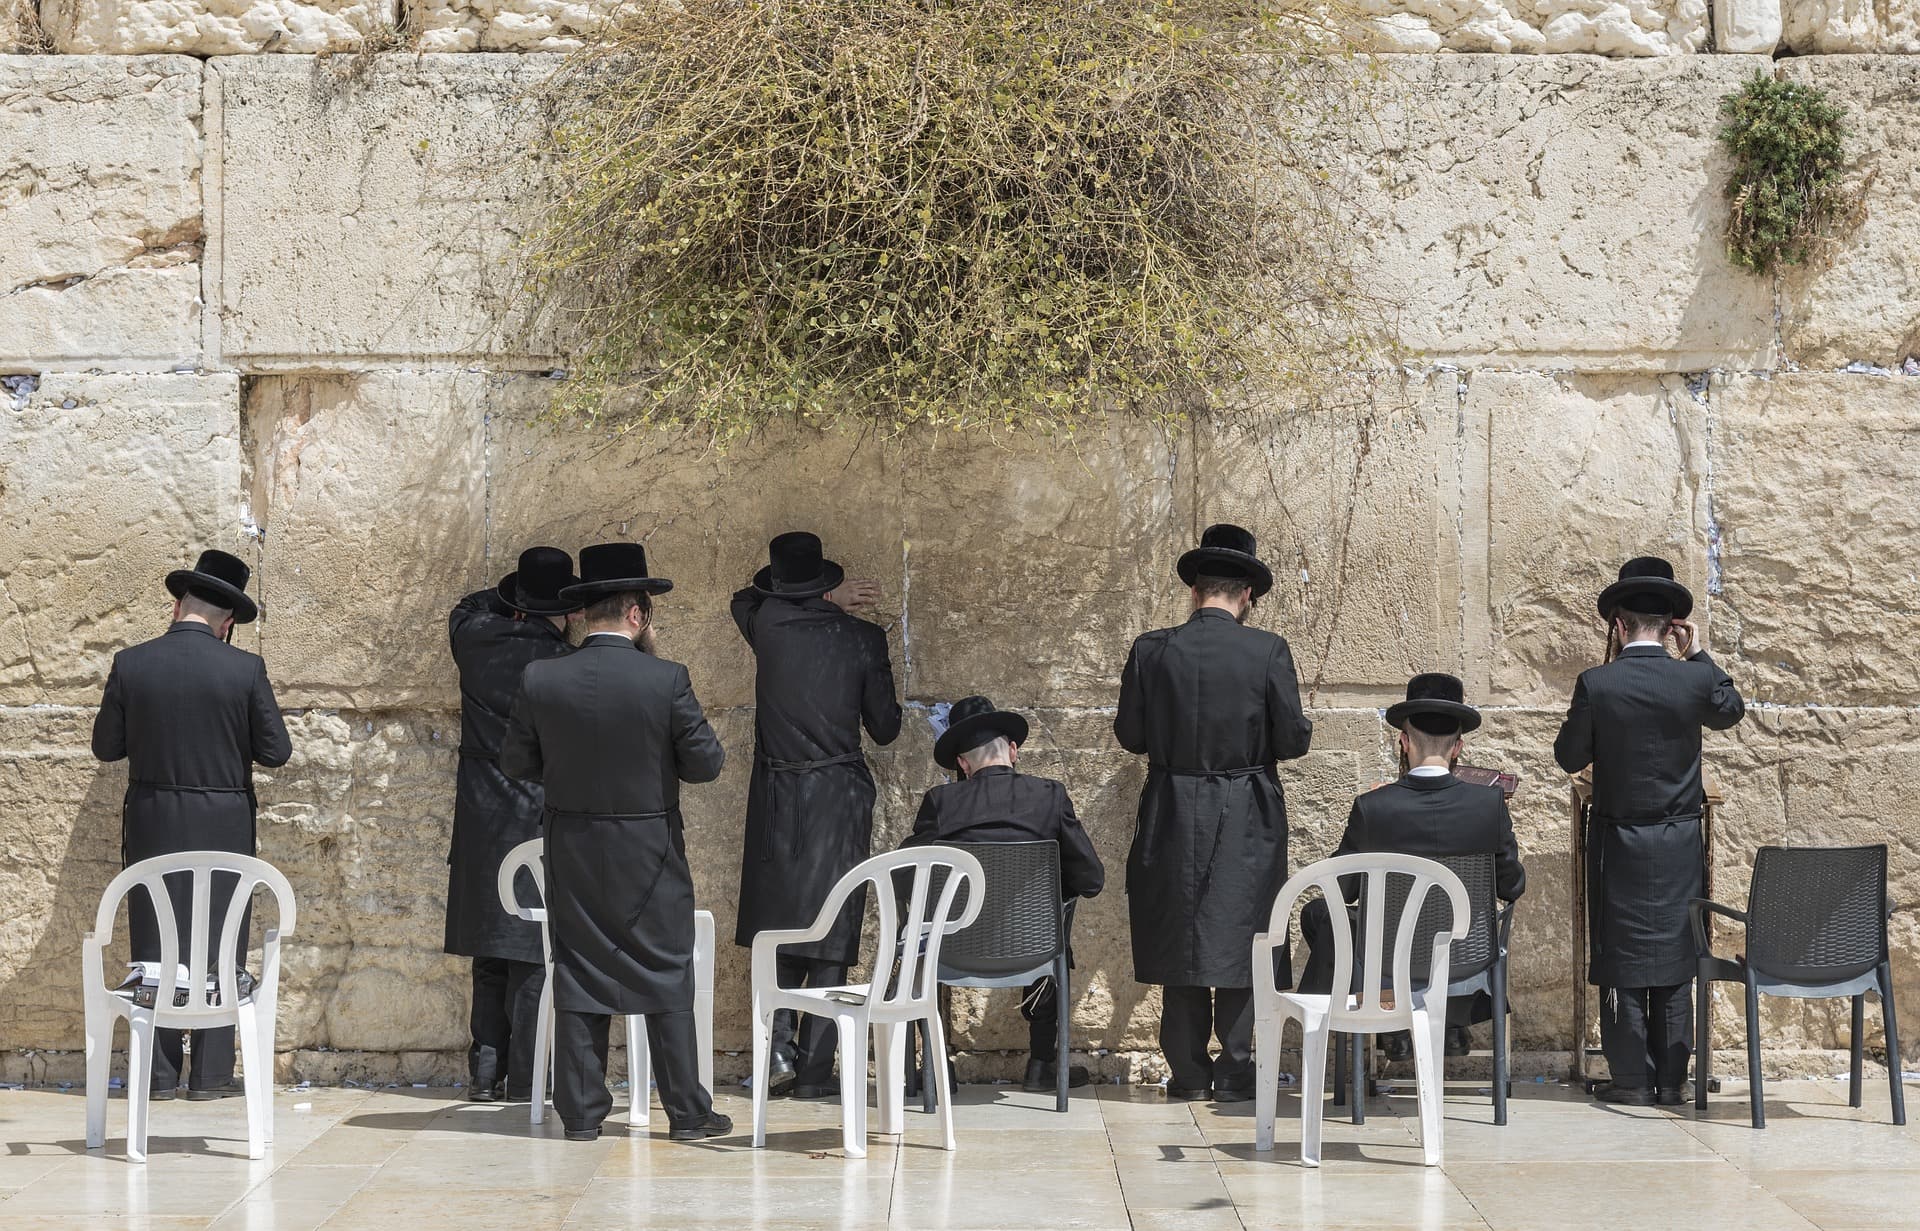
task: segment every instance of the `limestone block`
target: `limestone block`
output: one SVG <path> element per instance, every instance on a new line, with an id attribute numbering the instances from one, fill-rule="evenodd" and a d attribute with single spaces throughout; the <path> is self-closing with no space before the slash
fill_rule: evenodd
<path id="1" fill-rule="evenodd" d="M 621 8 L 620 0 L 406 0 L 409 29 L 418 32 L 419 49 L 426 52 L 508 51 L 569 51 L 587 44 L 602 25 Z"/>
<path id="2" fill-rule="evenodd" d="M 397 11 L 395 0 L 42 0 L 41 20 L 61 53 L 132 55 L 154 53 L 176 53 L 206 56 L 260 52 L 309 53 L 353 49 L 379 27 L 393 27 Z"/>
<path id="3" fill-rule="evenodd" d="M 220 311 L 224 357 L 254 368 L 336 366 L 389 359 L 481 355 L 508 366 L 531 366 L 554 350 L 531 326 L 512 259 L 527 220 L 519 213 L 535 174 L 525 152 L 536 131 L 531 92 L 556 61 L 540 57 L 396 55 L 338 64 L 299 57 L 247 57 L 217 60 L 208 68 L 210 96 L 219 118 L 211 155 L 220 173 L 221 254 L 211 293 Z"/>
<path id="4" fill-rule="evenodd" d="M 1920 53 L 1920 5 L 1908 0 L 1783 0 L 1786 45 L 1798 55 L 1848 53 Z"/>
<path id="5" fill-rule="evenodd" d="M 1856 361 L 1891 368 L 1920 355 L 1920 152 L 1913 138 L 1920 121 L 1920 60 L 1905 57 L 1820 55 L 1782 61 L 1780 72 L 1787 79 L 1822 88 L 1847 107 L 1849 174 L 1855 184 L 1865 181 L 1864 220 L 1837 235 L 1830 253 L 1807 266 L 1785 271 L 1782 277 L 1782 333 L 1788 356 L 1804 367 L 1840 368 Z M 1905 4 L 1911 50 L 1920 50 L 1920 5 Z"/>
<path id="6" fill-rule="evenodd" d="M 1654 4 L 1587 2 L 1564 3 L 1557 0 L 1503 0 L 1499 3 L 1458 0 L 1367 0 L 1357 7 L 1361 44 L 1380 51 L 1404 52 L 1593 53 L 1611 56 L 1654 56 L 1700 51 L 1707 42 L 1708 24 L 1705 0 L 1683 0 Z"/>
<path id="7" fill-rule="evenodd" d="M 1768 60 L 1723 56 L 1611 61 L 1582 56 L 1447 55 L 1385 58 L 1369 124 L 1347 124 L 1329 140 L 1331 157 L 1361 177 L 1362 232 L 1373 236 L 1359 259 L 1376 293 L 1401 306 L 1399 332 L 1408 348 L 1465 365 L 1494 360 L 1503 366 L 1665 371 L 1765 366 L 1773 328 L 1769 287 L 1729 264 L 1721 240 L 1725 165 L 1715 139 L 1718 100 Z"/>
<path id="8" fill-rule="evenodd" d="M 1920 470 L 1920 380 L 1904 377 L 1798 373 L 1729 379 L 1712 393 L 1716 411 L 1714 505 L 1724 542 L 1724 596 L 1718 605 L 1720 637 L 1736 679 L 1757 699 L 1785 703 L 1910 705 L 1920 687 L 1920 647 L 1916 647 L 1914 615 L 1920 594 L 1910 555 L 1920 524 L 1913 487 Z"/>
<path id="9" fill-rule="evenodd" d="M 1411 673 L 1459 667 L 1460 550 L 1458 525 L 1460 463 L 1454 374 L 1443 372 L 1429 378 L 1385 378 L 1373 387 L 1365 405 L 1334 410 L 1253 409 L 1197 428 L 1192 453 L 1197 488 L 1195 527 L 1227 521 L 1251 528 L 1275 577 L 1274 591 L 1262 599 L 1251 621 L 1288 638 L 1305 697 L 1397 699 Z M 1195 542 L 1191 531 L 1177 536 L 1175 555 Z"/>
<path id="10" fill-rule="evenodd" d="M 0 56 L 0 144 L 8 189 L 0 199 L 0 368 L 17 371 L 89 361 L 85 366 L 163 370 L 196 364 L 200 350 L 200 265 L 203 230 L 200 177 L 201 67 L 186 57 L 90 57 Z"/>
<path id="11" fill-rule="evenodd" d="M 1781 0 L 1715 0 L 1716 49 L 1723 52 L 1771 54 L 1779 44 L 1783 26 Z"/>
<path id="12" fill-rule="evenodd" d="M 243 532 L 237 379 L 231 375 L 48 375 L 12 384 L 16 392 L 0 414 L 0 493 L 6 512 L 0 541 L 0 703 L 97 703 L 115 651 L 166 631 L 173 601 L 162 584 L 166 572 L 189 565 L 208 546 L 250 555 Z M 254 646 L 251 631 L 243 628 L 235 643 Z"/>
<path id="13" fill-rule="evenodd" d="M 1667 557 L 1696 597 L 1696 620 L 1707 617 L 1706 407 L 1681 378 L 1525 374 L 1481 371 L 1467 381 L 1465 413 L 1470 432 L 1485 431 L 1491 469 L 1486 481 L 1487 621 L 1483 641 L 1488 702 L 1564 705 L 1579 672 L 1603 659 L 1606 632 L 1593 603 L 1627 558 L 1651 554 Z"/>
<path id="14" fill-rule="evenodd" d="M 357 376 L 261 377 L 250 386 L 246 411 L 251 452 L 252 509 L 266 534 L 262 585 L 274 603 L 262 632 L 270 674 L 284 705 L 457 706 L 457 680 L 447 651 L 445 613 L 465 594 L 497 580 L 486 569 L 486 489 L 483 463 L 487 377 L 474 372 L 383 372 Z"/>

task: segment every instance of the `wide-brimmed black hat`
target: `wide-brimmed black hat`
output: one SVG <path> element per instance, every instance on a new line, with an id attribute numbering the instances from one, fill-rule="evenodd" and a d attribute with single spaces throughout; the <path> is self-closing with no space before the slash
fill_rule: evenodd
<path id="1" fill-rule="evenodd" d="M 635 543 L 616 542 L 592 545 L 582 549 L 579 558 L 579 581 L 560 590 L 560 600 L 586 605 L 606 596 L 626 592 L 662 594 L 672 590 L 672 581 L 649 575 L 644 545 Z"/>
<path id="2" fill-rule="evenodd" d="M 1273 582 L 1271 570 L 1257 558 L 1255 535 L 1236 525 L 1222 523 L 1208 527 L 1203 534 L 1200 546 L 1183 554 L 1177 562 L 1177 574 L 1190 587 L 1199 576 L 1243 577 L 1248 580 L 1255 598 L 1261 597 L 1271 589 Z"/>
<path id="3" fill-rule="evenodd" d="M 793 599 L 818 597 L 835 589 L 844 579 L 844 571 L 840 565 L 825 558 L 820 537 L 809 532 L 798 531 L 780 534 L 769 542 L 769 565 L 755 573 L 751 586 L 765 596 Z"/>
<path id="4" fill-rule="evenodd" d="M 1602 591 L 1596 604 L 1602 620 L 1612 620 L 1616 611 L 1621 608 L 1644 614 L 1667 615 L 1675 619 L 1686 619 L 1694 605 L 1693 597 L 1687 588 L 1676 581 L 1673 566 L 1664 559 L 1656 557 L 1641 557 L 1630 560 L 1620 568 L 1618 580 Z"/>
<path id="5" fill-rule="evenodd" d="M 1003 737 L 1017 745 L 1025 741 L 1029 732 L 1028 720 L 1016 713 L 996 709 L 988 698 L 975 695 L 954 702 L 948 711 L 948 728 L 935 740 L 934 757 L 938 765 L 950 771 L 957 769 L 957 756 L 986 744 L 996 737 Z"/>
<path id="6" fill-rule="evenodd" d="M 580 579 L 574 572 L 572 558 L 563 550 L 549 546 L 537 546 L 524 550 L 519 556 L 517 569 L 500 580 L 496 590 L 504 604 L 517 611 L 534 615 L 561 615 L 579 610 L 580 600 L 561 598 L 561 590 L 579 583 Z"/>
<path id="7" fill-rule="evenodd" d="M 1450 674 L 1434 672 L 1416 675 L 1408 682 L 1405 700 L 1388 708 L 1385 718 L 1389 725 L 1401 730 L 1409 721 L 1419 730 L 1436 735 L 1472 732 L 1482 723 L 1478 709 L 1464 703 L 1464 686 L 1460 679 Z"/>
<path id="8" fill-rule="evenodd" d="M 230 610 L 235 623 L 248 623 L 257 619 L 258 609 L 254 601 L 243 592 L 250 578 L 250 567 L 236 556 L 216 549 L 202 551 L 193 569 L 172 570 L 165 579 L 166 588 L 178 599 L 189 593 L 205 601 Z"/>

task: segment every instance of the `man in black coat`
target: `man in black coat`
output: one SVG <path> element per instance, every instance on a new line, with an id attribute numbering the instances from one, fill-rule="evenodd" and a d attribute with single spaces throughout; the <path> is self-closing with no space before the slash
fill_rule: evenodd
<path id="1" fill-rule="evenodd" d="M 1468 734 L 1480 726 L 1480 712 L 1464 703 L 1464 686 L 1458 678 L 1444 673 L 1424 673 L 1409 680 L 1406 699 L 1388 708 L 1385 720 L 1400 732 L 1398 742 L 1407 770 L 1398 780 L 1357 796 L 1334 856 L 1362 853 L 1396 853 L 1429 857 L 1481 854 L 1494 855 L 1496 893 L 1502 901 L 1513 902 L 1524 892 L 1526 879 L 1504 794 L 1499 787 L 1472 785 L 1452 775 Z M 1301 910 L 1301 932 L 1311 951 L 1300 985 L 1302 992 L 1330 992 L 1333 970 L 1331 919 L 1327 902 L 1316 898 Z M 1469 1051 L 1471 1024 L 1490 1019 L 1495 1009 L 1484 993 L 1449 999 L 1446 1053 L 1454 1056 Z M 1393 1032 L 1381 1038 L 1388 1059 L 1404 1059 L 1413 1054 L 1407 1032 Z M 1343 878 L 1342 891 L 1351 898 L 1360 893 L 1359 877 Z"/>
<path id="2" fill-rule="evenodd" d="M 653 1070 L 673 1140 L 696 1140 L 730 1132 L 731 1120 L 713 1111 L 710 1092 L 700 1085 L 693 1003 L 694 896 L 679 804 L 679 783 L 712 782 L 723 767 L 723 750 L 704 716 L 684 666 L 655 656 L 651 596 L 669 591 L 672 582 L 649 575 L 641 545 L 614 543 L 585 548 L 580 556 L 582 582 L 561 591 L 561 598 L 582 603 L 585 637 L 578 652 L 527 666 L 500 754 L 500 768 L 511 777 L 543 783 L 546 887 L 556 1014 L 554 1102 L 570 1140 L 594 1140 L 613 1102 L 605 1080 L 611 1014 L 646 1016 Z"/>
<path id="3" fill-rule="evenodd" d="M 862 750 L 861 727 L 881 746 L 897 738 L 901 721 L 884 629 L 850 613 L 872 605 L 877 591 L 870 582 L 847 581 L 840 565 L 825 559 L 818 536 L 796 531 L 772 539 L 769 563 L 731 601 L 731 614 L 756 657 L 755 758 L 750 782 L 735 943 L 748 948 L 761 930 L 808 928 L 839 878 L 870 855 L 875 787 Z M 830 1019 L 808 1014 L 801 1026 L 791 1010 L 779 1010 L 772 1021 L 769 1094 L 821 1099 L 838 1095 L 833 1070 L 838 1035 Z M 829 934 L 819 941 L 782 949 L 776 973 L 782 986 L 834 986 L 846 983 L 848 967 L 857 959 L 866 894 L 856 893 Z"/>
<path id="4" fill-rule="evenodd" d="M 261 658 L 229 644 L 233 625 L 254 621 L 259 610 L 245 592 L 250 572 L 246 563 L 223 551 L 207 550 L 191 570 L 175 570 L 165 580 L 176 600 L 168 633 L 116 654 L 92 731 L 92 752 L 102 762 L 130 761 L 122 821 L 123 867 L 152 857 L 197 849 L 255 854 L 255 803 L 251 766 L 281 767 L 291 756 L 290 740 Z M 234 1080 L 234 1030 L 194 1030 L 187 1098 L 201 1101 L 241 1094 Z M 161 957 L 160 919 L 145 890 L 136 889 L 128 901 L 130 951 L 136 961 L 156 961 Z M 157 1029 L 150 1097 L 172 1099 L 182 1076 L 184 1052 L 181 1030 Z M 169 896 L 182 955 L 191 940 L 191 888 L 184 875 L 169 879 Z M 245 921 L 239 929 L 238 955 L 243 961 L 248 941 Z M 209 921 L 216 938 L 224 924 L 224 910 Z M 271 1072 L 249 1075 L 248 1080 L 271 1081 Z"/>
<path id="5" fill-rule="evenodd" d="M 1625 1105 L 1681 1105 L 1691 1045 L 1692 989 L 1696 955 L 1687 917 L 1687 902 L 1702 893 L 1704 875 L 1702 729 L 1730 729 L 1744 716 L 1744 702 L 1730 678 L 1700 647 L 1690 591 L 1675 581 L 1670 562 L 1649 557 L 1631 560 L 1598 599 L 1599 614 L 1611 624 L 1622 648 L 1614 661 L 1581 673 L 1555 747 L 1556 762 L 1570 774 L 1592 765 L 1593 787 L 1586 858 L 1590 948 L 1589 981 L 1602 989 L 1601 1037 L 1612 1080 L 1598 1097 Z M 1670 656 L 1663 643 L 1671 636 L 1679 656 Z"/>
<path id="6" fill-rule="evenodd" d="M 1121 747 L 1150 758 L 1126 874 L 1136 979 L 1164 985 L 1160 1039 L 1170 1070 L 1169 1097 L 1237 1102 L 1253 1098 L 1251 945 L 1286 877 L 1287 833 L 1284 798 L 1274 763 L 1306 754 L 1313 729 L 1301 706 L 1294 663 L 1284 638 L 1244 625 L 1256 601 L 1272 587 L 1272 573 L 1256 556 L 1255 536 L 1238 526 L 1214 525 L 1177 563 L 1178 576 L 1191 588 L 1192 614 L 1183 625 L 1144 634 L 1135 641 L 1124 670 L 1114 732 Z M 1291 985 L 1290 971 L 1281 955 L 1280 986 Z M 1210 1055 L 1209 1034 L 1221 1042 L 1217 1061 Z"/>
<path id="7" fill-rule="evenodd" d="M 1060 892 L 1063 901 L 1096 896 L 1104 886 L 1104 866 L 1073 810 L 1066 788 L 1055 780 L 1016 773 L 1017 755 L 1029 732 L 1028 721 L 1014 712 L 997 710 L 986 697 L 972 696 L 955 703 L 949 711 L 949 725 L 936 740 L 933 757 L 943 769 L 960 774 L 959 780 L 933 787 L 925 793 L 911 833 L 902 843 L 903 847 L 949 843 L 1056 842 L 1060 849 Z M 1035 1093 L 1056 1089 L 1059 999 L 1051 977 L 1043 977 L 1026 987 L 1020 1008 L 1030 1025 L 1030 1045 L 1024 1087 Z M 1071 1067 L 1070 1086 L 1085 1086 L 1089 1076 L 1082 1066 Z"/>
<path id="8" fill-rule="evenodd" d="M 513 847 L 538 836 L 544 794 L 539 784 L 510 778 L 497 762 L 512 704 L 527 664 L 571 652 L 565 633 L 568 617 L 579 605 L 559 598 L 560 589 L 578 582 L 569 554 L 551 546 L 524 550 L 515 569 L 494 588 L 469 594 L 449 615 L 450 648 L 461 679 L 462 728 L 449 867 L 444 951 L 472 959 L 469 1066 L 470 1096 L 478 1102 L 530 1098 L 536 1079 L 531 1065 L 545 970 L 539 927 L 503 910 L 497 891 L 498 870 Z"/>

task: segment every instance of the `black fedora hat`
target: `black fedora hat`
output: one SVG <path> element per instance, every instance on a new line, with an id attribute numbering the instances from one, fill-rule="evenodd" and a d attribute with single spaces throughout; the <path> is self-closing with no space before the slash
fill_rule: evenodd
<path id="1" fill-rule="evenodd" d="M 250 578 L 250 567 L 236 556 L 216 549 L 202 551 L 193 569 L 172 570 L 165 579 L 166 588 L 177 598 L 190 594 L 200 599 L 231 610 L 235 623 L 248 623 L 257 619 L 258 609 L 254 601 L 243 592 Z"/>
<path id="2" fill-rule="evenodd" d="M 1618 580 L 1602 591 L 1596 604 L 1601 619 L 1611 621 L 1619 608 L 1651 615 L 1667 615 L 1675 619 L 1686 619 L 1693 609 L 1694 600 L 1689 590 L 1676 581 L 1673 566 L 1660 557 L 1639 557 L 1628 561 L 1620 570 Z"/>
<path id="3" fill-rule="evenodd" d="M 1255 535 L 1238 525 L 1222 523 L 1206 528 L 1199 547 L 1182 554 L 1177 563 L 1177 574 L 1190 587 L 1200 575 L 1247 578 L 1256 599 L 1272 589 L 1273 573 L 1257 556 Z"/>
<path id="4" fill-rule="evenodd" d="M 956 770 L 959 755 L 981 746 L 996 737 L 1004 737 L 1016 745 L 1025 742 L 1029 732 L 1028 721 L 1019 714 L 996 709 L 988 698 L 975 695 L 954 702 L 948 711 L 948 728 L 935 740 L 934 758 L 939 766 L 949 771 Z"/>
<path id="5" fill-rule="evenodd" d="M 769 565 L 759 570 L 752 580 L 752 587 L 764 596 L 792 599 L 817 597 L 833 591 L 844 579 L 844 571 L 840 565 L 825 558 L 820 537 L 809 532 L 795 531 L 778 535 L 769 542 Z"/>
<path id="6" fill-rule="evenodd" d="M 1477 709 L 1464 703 L 1464 686 L 1460 679 L 1450 674 L 1433 672 L 1415 675 L 1407 684 L 1406 699 L 1388 708 L 1385 718 L 1389 725 L 1401 730 L 1410 720 L 1416 728 L 1430 734 L 1469 733 L 1481 725 L 1481 717 Z"/>
<path id="7" fill-rule="evenodd" d="M 496 589 L 503 603 L 517 611 L 534 615 L 563 615 L 578 610 L 582 603 L 560 597 L 561 590 L 580 582 L 574 572 L 572 559 L 565 551 L 549 546 L 536 546 L 524 550 L 519 556 L 516 570 L 502 578 Z"/>
<path id="8" fill-rule="evenodd" d="M 559 596 L 561 600 L 585 605 L 612 594 L 635 591 L 650 594 L 662 594 L 672 590 L 671 580 L 649 576 L 644 546 L 636 543 L 615 542 L 592 545 L 582 549 L 579 558 L 581 580 L 560 590 Z"/>

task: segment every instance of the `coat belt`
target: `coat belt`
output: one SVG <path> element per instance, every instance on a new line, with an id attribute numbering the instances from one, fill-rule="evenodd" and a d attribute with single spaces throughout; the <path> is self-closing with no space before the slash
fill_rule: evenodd
<path id="1" fill-rule="evenodd" d="M 1654 817 L 1620 818 L 1595 813 L 1589 814 L 1592 822 L 1628 827 L 1703 820 L 1703 813 L 1698 812 L 1685 813 Z"/>
<path id="2" fill-rule="evenodd" d="M 1223 769 L 1196 769 L 1173 767 L 1158 763 L 1150 763 L 1149 770 L 1157 770 L 1175 776 L 1207 778 L 1238 778 L 1252 776 L 1267 772 L 1272 765 L 1262 765 Z"/>
<path id="3" fill-rule="evenodd" d="M 554 819 L 567 819 L 601 821 L 659 821 L 668 819 L 671 815 L 670 810 L 664 810 L 628 813 L 593 812 L 575 811 L 548 807 L 544 809 L 545 816 Z"/>
<path id="4" fill-rule="evenodd" d="M 761 765 L 773 772 L 801 772 L 845 764 L 864 763 L 864 751 L 856 751 L 822 759 L 796 761 L 782 760 L 760 755 L 756 758 Z"/>
<path id="5" fill-rule="evenodd" d="M 251 795 L 253 791 L 252 786 L 213 786 L 183 785 L 142 780 L 130 780 L 128 786 L 147 789 L 178 792 L 225 793 Z"/>

